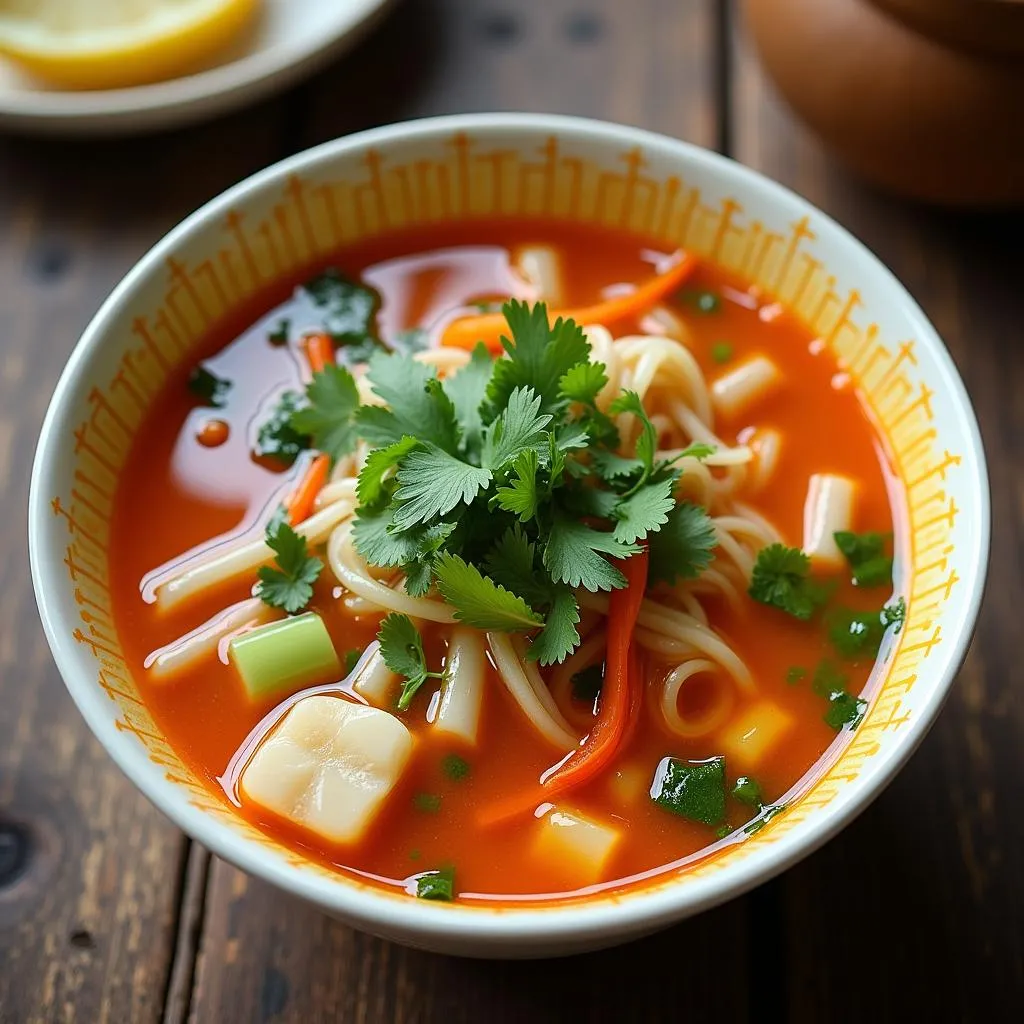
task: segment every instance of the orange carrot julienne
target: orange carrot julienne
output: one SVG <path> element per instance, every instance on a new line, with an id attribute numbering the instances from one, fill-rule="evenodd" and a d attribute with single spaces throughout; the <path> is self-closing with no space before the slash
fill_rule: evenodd
<path id="1" fill-rule="evenodd" d="M 335 355 L 333 341 L 330 336 L 324 333 L 318 333 L 307 336 L 306 341 L 306 354 L 311 368 L 314 373 L 322 372 L 327 364 L 335 364 Z"/>
<path id="2" fill-rule="evenodd" d="M 683 284 L 695 270 L 699 261 L 689 253 L 684 255 L 668 270 L 644 283 L 628 294 L 620 295 L 589 306 L 548 312 L 549 322 L 553 324 L 558 318 L 574 320 L 578 325 L 597 324 L 609 325 L 643 312 Z M 502 352 L 501 337 L 508 329 L 504 314 L 496 313 L 463 317 L 454 320 L 445 327 L 441 335 L 441 345 L 471 350 L 481 341 L 494 353 Z"/>
<path id="3" fill-rule="evenodd" d="M 305 471 L 297 486 L 287 500 L 286 505 L 290 525 L 294 527 L 310 517 L 313 511 L 315 499 L 326 482 L 330 465 L 329 455 L 321 453 L 314 458 Z"/>
<path id="4" fill-rule="evenodd" d="M 638 709 L 637 692 L 640 686 L 638 663 L 633 645 L 633 633 L 646 586 L 649 556 L 646 547 L 643 552 L 616 563 L 627 579 L 627 587 L 612 592 L 609 598 L 607 647 L 604 679 L 599 700 L 598 717 L 588 737 L 548 774 L 539 786 L 506 802 L 488 808 L 480 818 L 482 825 L 496 824 L 518 814 L 526 812 L 594 778 L 610 763 L 631 731 L 630 727 Z"/>

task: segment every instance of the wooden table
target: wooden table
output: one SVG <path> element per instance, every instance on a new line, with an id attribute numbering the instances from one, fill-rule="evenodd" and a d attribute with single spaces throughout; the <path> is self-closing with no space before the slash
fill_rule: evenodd
<path id="1" fill-rule="evenodd" d="M 1020 648 L 1024 602 L 1024 254 L 1021 217 L 956 215 L 920 209 L 873 194 L 846 177 L 775 103 L 723 0 L 406 0 L 359 50 L 296 91 L 221 122 L 160 137 L 110 142 L 0 141 L 0 1022 L 320 1022 L 660 1020 L 979 1020 L 994 999 L 1010 1021 L 1024 1011 L 1024 707 Z M 231 183 L 288 154 L 355 129 L 428 114 L 490 108 L 570 112 L 633 123 L 720 149 L 794 187 L 864 239 L 911 289 L 948 343 L 976 402 L 990 462 L 994 504 L 994 552 L 986 601 L 974 646 L 943 715 L 912 763 L 863 817 L 822 851 L 760 890 L 658 936 L 613 951 L 547 964 L 469 962 L 410 951 L 356 933 L 210 857 L 155 811 L 113 767 L 72 706 L 45 646 L 27 576 L 25 498 L 36 434 L 57 375 L 81 330 L 115 282 L 164 231 Z"/>

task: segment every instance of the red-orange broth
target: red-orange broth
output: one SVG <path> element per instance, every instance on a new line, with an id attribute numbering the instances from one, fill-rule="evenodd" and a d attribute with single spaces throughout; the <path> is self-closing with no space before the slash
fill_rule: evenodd
<path id="1" fill-rule="evenodd" d="M 277 282 L 210 335 L 196 355 L 210 370 L 234 383 L 223 409 L 201 407 L 186 386 L 187 366 L 168 382 L 137 435 L 117 494 L 112 555 L 113 594 L 121 641 L 153 718 L 184 761 L 224 799 L 240 803 L 229 766 L 246 737 L 280 700 L 252 705 L 230 666 L 212 657 L 173 681 L 155 683 L 143 668 L 149 654 L 250 593 L 252 579 L 239 581 L 159 615 L 151 602 L 155 571 L 215 539 L 251 534 L 288 491 L 304 461 L 285 471 L 251 457 L 251 443 L 275 396 L 287 387 L 301 390 L 308 373 L 299 343 L 304 329 L 319 326 L 314 308 L 293 290 L 302 278 Z M 530 855 L 535 820 L 527 815 L 487 829 L 475 824 L 478 811 L 534 782 L 559 756 L 536 734 L 495 678 L 484 699 L 481 740 L 475 750 L 462 750 L 433 736 L 424 719 L 432 688 L 427 685 L 402 718 L 418 739 L 411 764 L 363 843 L 350 849 L 334 849 L 242 802 L 238 812 L 291 848 L 339 869 L 407 889 L 410 876 L 441 865 L 454 865 L 459 897 L 495 900 L 570 893 L 580 888 L 572 863 L 552 863 Z M 716 432 L 731 444 L 754 427 L 774 427 L 784 440 L 772 484 L 748 501 L 794 546 L 800 545 L 804 499 L 810 474 L 834 471 L 858 482 L 855 530 L 892 531 L 899 490 L 859 396 L 806 326 L 730 273 L 704 264 L 686 287 L 718 296 L 718 308 L 705 314 L 685 299 L 677 303 L 694 337 L 692 350 L 709 381 L 723 372 L 721 342 L 731 346 L 730 360 L 766 351 L 785 373 L 785 387 L 757 405 L 753 418 L 716 421 Z M 459 305 L 507 296 L 512 288 L 511 252 L 523 243 L 547 243 L 563 257 L 566 304 L 584 305 L 653 274 L 660 247 L 630 235 L 554 222 L 499 221 L 396 233 L 340 252 L 329 263 L 378 290 L 381 300 L 376 327 L 386 341 Z M 632 740 L 610 770 L 571 795 L 572 807 L 621 828 L 625 833 L 598 884 L 613 889 L 741 839 L 755 811 L 730 796 L 726 806 L 730 835 L 663 811 L 647 795 L 654 769 L 666 754 L 695 761 L 717 755 L 714 735 L 694 742 L 677 739 L 646 708 Z M 808 684 L 816 664 L 833 653 L 821 624 L 803 623 L 749 600 L 740 615 L 720 601 L 710 601 L 711 621 L 751 668 L 761 695 L 791 715 L 797 725 L 755 773 L 767 805 L 777 804 L 819 772 L 830 747 L 847 739 L 823 721 L 824 701 Z M 334 579 L 324 571 L 313 604 L 328 624 L 339 655 L 374 639 L 378 619 L 357 623 L 334 612 Z M 877 609 L 891 591 L 861 592 L 844 580 L 834 598 L 851 609 Z M 868 697 L 871 661 L 842 665 L 850 693 Z M 593 719 L 593 707 L 576 700 L 562 710 L 582 734 Z M 469 777 L 454 782 L 443 770 L 443 758 L 458 752 L 470 765 Z M 425 638 L 429 662 L 440 663 L 445 646 L 429 623 Z M 287 345 L 268 340 L 283 317 L 291 321 Z M 440 806 L 430 813 L 417 807 L 416 795 L 440 796 Z M 795 665 L 808 670 L 805 679 L 787 682 Z M 623 775 L 644 780 L 629 796 Z M 648 660 L 649 679 L 667 669 Z M 729 787 L 738 773 L 727 765 Z M 637 322 L 615 332 L 639 331 Z M 736 715 L 749 699 L 739 695 Z"/>

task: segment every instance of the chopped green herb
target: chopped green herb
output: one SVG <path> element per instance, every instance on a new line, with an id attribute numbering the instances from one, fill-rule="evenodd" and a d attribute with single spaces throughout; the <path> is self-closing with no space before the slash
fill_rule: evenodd
<path id="1" fill-rule="evenodd" d="M 754 779 L 748 776 L 739 776 L 732 789 L 732 796 L 741 802 L 753 807 L 758 808 L 764 806 L 760 787 Z"/>
<path id="2" fill-rule="evenodd" d="M 451 780 L 457 782 L 462 781 L 469 777 L 471 770 L 470 764 L 463 758 L 456 754 L 447 754 L 442 761 L 442 769 L 445 775 Z"/>
<path id="3" fill-rule="evenodd" d="M 788 684 L 794 685 L 805 679 L 808 673 L 807 668 L 800 666 L 792 666 L 787 670 L 785 679 Z"/>
<path id="4" fill-rule="evenodd" d="M 409 859 L 413 861 L 419 860 L 422 856 L 421 851 L 417 848 L 415 848 L 409 852 Z"/>
<path id="5" fill-rule="evenodd" d="M 389 669 L 404 678 L 403 688 L 397 706 L 399 710 L 406 710 L 422 685 L 429 678 L 441 678 L 441 673 L 428 671 L 421 636 L 409 617 L 403 614 L 391 613 L 385 617 L 381 623 L 377 637 L 380 644 L 381 655 Z"/>
<path id="6" fill-rule="evenodd" d="M 847 660 L 874 659 L 877 655 L 884 631 L 881 615 L 877 612 L 864 612 L 854 611 L 844 608 L 836 608 L 829 611 L 826 622 L 829 638 L 838 654 Z"/>
<path id="7" fill-rule="evenodd" d="M 374 291 L 345 277 L 335 268 L 329 268 L 305 284 L 303 288 L 321 312 L 323 330 L 330 334 L 336 345 L 343 348 L 350 362 L 365 362 L 380 347 L 375 330 L 375 316 L 380 299 Z"/>
<path id="8" fill-rule="evenodd" d="M 839 531 L 833 534 L 836 543 L 851 568 L 854 582 L 859 586 L 867 587 L 884 585 L 892 581 L 893 557 L 885 554 L 885 549 L 891 537 L 889 533 L 870 532 L 862 534 L 857 534 L 847 531 Z"/>
<path id="9" fill-rule="evenodd" d="M 727 824 L 724 824 L 717 828 L 714 834 L 717 839 L 722 839 L 728 836 L 734 831 L 733 827 Z"/>
<path id="10" fill-rule="evenodd" d="M 280 318 L 275 326 L 268 334 L 268 340 L 271 345 L 277 347 L 286 345 L 289 339 L 290 327 L 290 320 L 287 318 Z"/>
<path id="11" fill-rule="evenodd" d="M 651 796 L 656 804 L 677 815 L 709 825 L 718 825 L 725 817 L 725 761 L 723 757 L 715 757 L 705 761 L 685 761 L 672 757 L 666 757 L 659 763 L 651 789 Z"/>
<path id="12" fill-rule="evenodd" d="M 667 522 L 659 531 L 649 538 L 648 547 L 650 556 L 649 569 L 651 581 L 662 580 L 671 584 L 678 579 L 693 579 L 698 577 L 710 563 L 715 542 L 714 528 L 706 511 L 700 506 L 684 501 L 677 504 L 667 517 Z"/>
<path id="13" fill-rule="evenodd" d="M 322 372 L 315 373 L 306 389 L 307 404 L 292 412 L 289 422 L 291 429 L 298 434 L 310 436 L 314 447 L 330 456 L 332 463 L 353 450 L 358 439 L 354 421 L 354 414 L 359 405 L 358 388 L 350 372 L 342 366 L 327 365 Z"/>
<path id="14" fill-rule="evenodd" d="M 743 827 L 744 834 L 751 835 L 759 831 L 775 817 L 786 809 L 786 804 L 764 806 L 760 815 Z"/>
<path id="15" fill-rule="evenodd" d="M 603 682 L 604 670 L 604 663 L 597 663 L 581 670 L 571 677 L 571 692 L 573 700 L 587 703 L 592 705 L 600 694 Z"/>
<path id="16" fill-rule="evenodd" d="M 711 351 L 711 358 L 715 363 L 722 364 L 729 362 L 733 355 L 733 346 L 727 342 L 721 341 L 713 344 Z"/>
<path id="17" fill-rule="evenodd" d="M 346 676 L 351 674 L 354 670 L 360 659 L 362 657 L 363 651 L 357 648 L 352 648 L 345 652 L 342 661 L 343 666 Z"/>
<path id="18" fill-rule="evenodd" d="M 904 625 L 906 616 L 906 603 L 904 598 L 901 596 L 883 605 L 881 616 L 882 625 L 886 629 L 893 628 L 894 634 L 900 633 Z"/>
<path id="19" fill-rule="evenodd" d="M 282 521 L 272 530 L 268 529 L 265 536 L 266 543 L 275 553 L 276 567 L 264 566 L 259 568 L 256 594 L 264 603 L 293 614 L 305 608 L 313 596 L 313 585 L 323 569 L 323 563 L 317 558 L 309 555 L 305 538 L 293 530 L 287 522 Z"/>
<path id="20" fill-rule="evenodd" d="M 753 571 L 748 593 L 754 600 L 777 608 L 801 620 L 808 620 L 825 599 L 826 593 L 822 586 L 809 578 L 810 560 L 800 549 L 786 547 L 780 543 L 774 543 L 762 549 L 759 553 Z"/>
<path id="21" fill-rule="evenodd" d="M 828 725 L 838 731 L 844 727 L 856 728 L 862 719 L 867 706 L 866 701 L 852 695 L 846 690 L 847 677 L 838 670 L 835 665 L 826 659 L 819 664 L 812 680 L 812 691 L 828 700 L 828 707 L 823 717 Z"/>
<path id="22" fill-rule="evenodd" d="M 187 384 L 189 391 L 205 405 L 220 408 L 225 407 L 227 393 L 233 386 L 231 381 L 220 377 L 200 365 L 194 368 L 190 373 Z"/>
<path id="23" fill-rule="evenodd" d="M 302 404 L 302 398 L 298 393 L 289 390 L 282 393 L 268 418 L 259 428 L 255 450 L 255 454 L 260 457 L 273 459 L 285 466 L 292 465 L 300 453 L 310 447 L 310 438 L 308 434 L 296 429 L 292 421 L 295 414 Z"/>
<path id="24" fill-rule="evenodd" d="M 421 792 L 416 794 L 413 799 L 414 806 L 416 810 L 422 813 L 433 814 L 439 812 L 443 798 L 437 794 Z"/>
<path id="25" fill-rule="evenodd" d="M 717 313 L 721 307 L 721 299 L 715 292 L 708 290 L 701 290 L 687 289 L 682 292 L 681 299 L 699 313 L 707 315 Z"/>
<path id="26" fill-rule="evenodd" d="M 443 901 L 451 901 L 454 897 L 454 872 L 452 868 L 444 868 L 439 870 L 430 871 L 420 875 L 416 878 L 416 896 L 423 899 Z"/>

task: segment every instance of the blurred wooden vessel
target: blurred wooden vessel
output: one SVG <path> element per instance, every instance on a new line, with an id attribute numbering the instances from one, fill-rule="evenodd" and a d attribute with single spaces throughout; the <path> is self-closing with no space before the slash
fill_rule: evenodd
<path id="1" fill-rule="evenodd" d="M 1021 0 L 744 0 L 747 24 L 766 71 L 797 115 L 853 170 L 878 185 L 910 197 L 948 205 L 999 206 L 1024 202 L 1024 4 Z"/>

